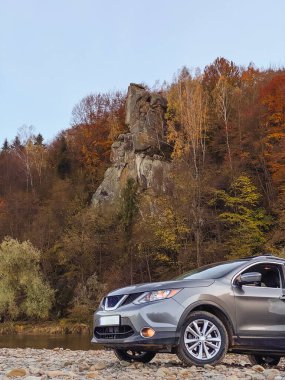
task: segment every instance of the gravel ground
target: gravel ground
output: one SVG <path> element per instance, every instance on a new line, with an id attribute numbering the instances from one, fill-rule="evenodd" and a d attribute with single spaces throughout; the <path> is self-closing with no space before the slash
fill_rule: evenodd
<path id="1" fill-rule="evenodd" d="M 236 355 L 227 355 L 221 364 L 214 367 L 206 364 L 204 368 L 194 367 L 184 367 L 175 355 L 159 354 L 148 364 L 119 362 L 115 356 L 111 351 L 74 351 L 57 348 L 52 350 L 40 349 L 0 349 L 0 380 L 15 378 L 20 378 L 28 380 L 69 379 L 96 379 L 109 380 L 113 379 L 126 380 L 154 380 L 163 379 L 167 380 L 186 379 L 191 379 L 200 380 L 205 379 L 228 380 L 240 380 L 244 379 L 259 380 L 285 380 L 285 360 L 284 358 L 276 368 L 266 369 L 260 366 L 252 366 L 248 361 L 246 356 Z"/>

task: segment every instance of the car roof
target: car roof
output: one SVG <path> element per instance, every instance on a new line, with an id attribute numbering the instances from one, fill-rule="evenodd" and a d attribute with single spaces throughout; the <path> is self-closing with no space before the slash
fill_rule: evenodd
<path id="1" fill-rule="evenodd" d="M 243 257 L 242 259 L 250 261 L 262 261 L 275 260 L 285 262 L 285 259 L 280 257 L 268 254 L 264 254 L 266 255 L 253 256 Z"/>

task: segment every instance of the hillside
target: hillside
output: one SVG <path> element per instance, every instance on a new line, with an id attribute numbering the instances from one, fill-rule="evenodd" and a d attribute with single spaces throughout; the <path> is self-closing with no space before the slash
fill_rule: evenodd
<path id="1" fill-rule="evenodd" d="M 131 84 L 127 93 L 92 94 L 85 97 L 74 107 L 71 127 L 58 135 L 51 144 L 45 144 L 41 134 L 35 136 L 27 127 L 11 142 L 5 141 L 0 153 L 0 242 L 7 236 L 20 242 L 29 241 L 39 254 L 38 269 L 41 278 L 54 294 L 50 316 L 61 317 L 68 315 L 76 320 L 84 321 L 106 290 L 131 283 L 152 281 L 169 278 L 199 265 L 266 252 L 284 256 L 285 238 L 285 73 L 283 69 L 260 70 L 254 66 L 240 67 L 223 58 L 218 58 L 202 71 L 193 74 L 186 68 L 181 69 L 172 82 L 154 90 L 140 84 Z M 25 287 L 20 285 L 14 290 L 16 313 L 11 312 L 10 301 L 0 297 L 0 314 L 4 320 L 34 318 L 33 314 L 21 308 Z M 0 272 L 6 270 L 10 264 L 8 259 L 5 267 L 0 263 Z"/>

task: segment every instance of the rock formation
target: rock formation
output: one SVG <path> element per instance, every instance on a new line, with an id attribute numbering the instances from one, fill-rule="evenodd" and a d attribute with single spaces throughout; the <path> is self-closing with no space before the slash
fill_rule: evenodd
<path id="1" fill-rule="evenodd" d="M 166 99 L 158 94 L 152 94 L 140 85 L 134 84 L 130 84 L 128 90 L 126 106 L 126 121 L 129 131 L 128 133 L 119 135 L 116 141 L 112 144 L 111 151 L 111 158 L 112 166 L 108 168 L 105 173 L 103 181 L 93 196 L 92 203 L 95 206 L 106 203 L 114 203 L 119 199 L 121 191 L 124 187 L 128 178 L 133 178 L 138 184 L 140 190 L 148 190 L 156 194 L 168 192 L 170 187 L 169 176 L 170 167 L 169 156 L 169 148 L 166 141 L 166 128 L 165 115 L 167 104 Z"/>

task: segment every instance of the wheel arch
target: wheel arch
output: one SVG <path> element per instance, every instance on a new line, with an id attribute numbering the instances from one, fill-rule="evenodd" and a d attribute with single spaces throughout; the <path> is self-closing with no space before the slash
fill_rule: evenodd
<path id="1" fill-rule="evenodd" d="M 181 329 L 183 324 L 188 317 L 192 312 L 199 311 L 203 311 L 208 312 L 214 315 L 221 320 L 221 321 L 224 325 L 228 334 L 229 342 L 229 346 L 230 348 L 233 344 L 233 338 L 235 334 L 233 324 L 230 318 L 226 312 L 218 305 L 213 302 L 209 301 L 205 302 L 206 301 L 196 302 L 185 309 L 179 321 L 177 328 L 177 332 L 180 334 Z"/>

